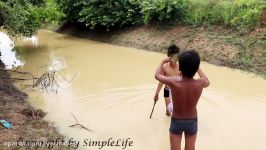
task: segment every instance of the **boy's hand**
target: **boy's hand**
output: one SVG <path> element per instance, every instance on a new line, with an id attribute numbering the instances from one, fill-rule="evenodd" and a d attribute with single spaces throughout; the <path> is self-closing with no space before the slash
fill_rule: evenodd
<path id="1" fill-rule="evenodd" d="M 155 102 L 158 101 L 159 97 L 157 93 L 156 93 L 154 97 L 154 100 Z"/>

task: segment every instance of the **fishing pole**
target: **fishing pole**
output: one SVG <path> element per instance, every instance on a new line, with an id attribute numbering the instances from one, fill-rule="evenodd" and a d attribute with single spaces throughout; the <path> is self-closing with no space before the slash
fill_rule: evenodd
<path id="1" fill-rule="evenodd" d="M 150 119 L 151 119 L 153 112 L 157 101 L 158 100 L 154 101 L 154 104 L 150 115 Z"/>

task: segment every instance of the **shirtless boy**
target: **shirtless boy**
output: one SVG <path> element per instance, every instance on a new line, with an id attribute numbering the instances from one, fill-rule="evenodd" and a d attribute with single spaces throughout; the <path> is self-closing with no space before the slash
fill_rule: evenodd
<path id="1" fill-rule="evenodd" d="M 196 106 L 204 88 L 208 87 L 210 83 L 207 77 L 199 67 L 200 63 L 199 55 L 196 51 L 192 50 L 187 50 L 182 53 L 178 58 L 179 64 L 179 69 L 181 72 L 181 77 L 169 77 L 164 74 L 164 70 L 163 66 L 172 60 L 171 58 L 165 59 L 162 61 L 157 70 L 155 76 L 156 79 L 171 88 L 173 101 L 173 110 L 169 132 L 170 132 L 170 140 L 171 150 L 181 150 L 181 144 L 182 134 L 184 131 L 185 141 L 185 150 L 195 150 L 195 145 L 197 132 L 198 128 L 197 115 L 197 110 Z M 193 78 L 196 72 L 197 72 L 200 78 L 196 79 Z"/>
<path id="2" fill-rule="evenodd" d="M 172 58 L 171 61 L 168 62 L 163 65 L 163 69 L 164 75 L 169 77 L 174 76 L 179 76 L 180 74 L 179 67 L 178 69 L 178 64 L 176 64 L 178 56 L 179 51 L 180 51 L 178 47 L 175 45 L 170 45 L 172 46 L 168 47 L 167 56 Z M 173 106 L 171 101 L 170 92 L 170 88 L 166 85 L 165 84 L 164 91 L 164 95 L 166 107 L 166 115 L 169 116 L 170 116 L 173 110 Z M 154 101 L 157 101 L 159 98 L 159 93 L 163 85 L 163 83 L 159 82 L 157 88 L 157 89 L 154 96 Z"/>

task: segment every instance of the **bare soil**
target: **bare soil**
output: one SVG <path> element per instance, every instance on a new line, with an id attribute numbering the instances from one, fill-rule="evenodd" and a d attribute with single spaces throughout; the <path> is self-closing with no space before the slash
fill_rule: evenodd
<path id="1" fill-rule="evenodd" d="M 11 145 L 10 141 L 11 142 L 16 142 L 21 141 L 19 142 L 32 141 L 30 140 L 37 141 L 49 141 L 59 139 L 57 138 L 63 139 L 64 137 L 57 132 L 56 129 L 43 120 L 45 114 L 43 111 L 32 108 L 27 101 L 27 94 L 19 90 L 13 86 L 13 81 L 9 80 L 10 74 L 6 71 L 0 70 L 0 119 L 4 119 L 11 122 L 13 126 L 11 129 L 7 129 L 0 125 L 0 150 L 10 150 L 25 149 L 28 147 L 24 146 L 14 145 L 10 146 L 7 145 L 7 141 Z M 41 147 L 36 147 L 32 146 L 31 149 L 62 149 L 58 147 L 48 148 L 47 146 Z M 4 64 L 0 61 L 0 68 L 4 68 Z"/>
<path id="2" fill-rule="evenodd" d="M 108 31 L 101 29 L 91 30 L 81 25 L 67 23 L 59 28 L 57 32 L 68 34 L 80 37 L 122 46 L 132 47 L 136 48 L 165 53 L 167 48 L 171 44 L 176 44 L 182 49 L 194 49 L 200 53 L 202 60 L 206 61 L 210 63 L 244 70 L 256 73 L 265 76 L 266 74 L 266 64 L 265 60 L 266 48 L 261 45 L 266 43 L 266 28 L 262 26 L 252 31 L 243 33 L 239 32 L 233 30 L 215 26 L 209 27 L 204 27 L 192 28 L 194 27 L 175 25 L 177 26 L 155 25 L 149 25 L 125 28 Z"/>

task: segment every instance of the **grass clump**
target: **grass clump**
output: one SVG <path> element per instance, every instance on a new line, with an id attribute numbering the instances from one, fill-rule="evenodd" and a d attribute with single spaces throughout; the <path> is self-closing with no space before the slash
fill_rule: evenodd
<path id="1" fill-rule="evenodd" d="M 191 2 L 188 6 L 187 14 L 184 20 L 185 23 L 195 26 L 206 25 L 220 25 L 234 28 L 240 30 L 247 30 L 254 28 L 260 21 L 261 14 L 264 8 L 266 8 L 266 1 L 256 0 L 220 0 L 216 1 L 212 0 L 188 0 Z"/>

